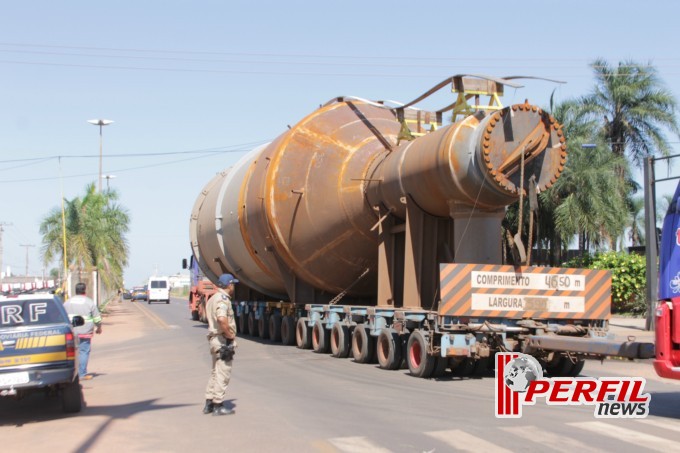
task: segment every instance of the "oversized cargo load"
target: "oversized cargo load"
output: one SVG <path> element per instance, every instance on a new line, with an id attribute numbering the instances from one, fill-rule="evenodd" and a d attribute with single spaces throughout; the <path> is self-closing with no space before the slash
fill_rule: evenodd
<path id="1" fill-rule="evenodd" d="M 623 351 L 606 337 L 611 281 L 608 273 L 526 267 L 502 267 L 501 225 L 507 205 L 551 187 L 562 173 L 567 157 L 566 141 L 560 125 L 548 112 L 528 103 L 504 107 L 497 100 L 505 85 L 517 86 L 510 81 L 483 77 L 454 76 L 429 92 L 451 84 L 458 101 L 436 112 L 422 112 L 409 104 L 393 106 L 353 97 L 339 97 L 325 104 L 270 143 L 254 150 L 208 183 L 196 201 L 190 221 L 191 248 L 199 266 L 213 282 L 225 271 L 238 276 L 237 296 L 241 330 L 345 357 L 351 352 L 357 361 L 371 361 L 376 355 L 383 368 L 397 368 L 405 357 L 412 374 L 424 377 L 447 367 L 473 371 L 492 353 L 502 350 L 525 350 L 543 359 L 554 372 L 578 375 L 585 355 L 601 356 Z M 515 238 L 517 256 L 523 262 L 528 254 L 519 231 Z M 488 105 L 466 102 L 482 94 L 492 99 Z M 638 345 L 629 345 L 621 355 L 639 354 Z M 443 126 L 443 114 L 450 111 L 455 122 Z"/>

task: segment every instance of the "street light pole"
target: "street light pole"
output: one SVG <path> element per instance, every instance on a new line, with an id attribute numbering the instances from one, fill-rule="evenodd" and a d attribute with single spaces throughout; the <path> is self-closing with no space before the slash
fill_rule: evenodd
<path id="1" fill-rule="evenodd" d="M 113 123 L 113 121 L 105 119 L 95 119 L 89 120 L 87 122 L 94 125 L 99 126 L 100 143 L 99 156 L 99 175 L 98 192 L 101 193 L 102 168 L 103 146 L 103 135 L 102 131 L 103 127 Z"/>
<path id="2" fill-rule="evenodd" d="M 103 138 L 103 134 L 102 132 L 103 126 L 106 126 L 114 122 L 112 120 L 102 119 L 95 119 L 89 120 L 87 122 L 94 125 L 99 126 L 100 143 L 99 156 L 99 168 L 98 189 L 98 193 L 101 193 L 102 179 Z M 98 269 L 96 271 L 96 282 L 95 286 L 96 290 L 96 295 L 95 297 L 97 306 L 101 306 L 100 289 L 100 277 Z"/>
<path id="3" fill-rule="evenodd" d="M 113 179 L 117 177 L 114 175 L 112 175 L 108 174 L 110 175 L 104 175 L 99 179 L 103 178 L 107 180 L 107 192 L 111 191 L 110 190 L 109 183 L 110 179 Z"/>

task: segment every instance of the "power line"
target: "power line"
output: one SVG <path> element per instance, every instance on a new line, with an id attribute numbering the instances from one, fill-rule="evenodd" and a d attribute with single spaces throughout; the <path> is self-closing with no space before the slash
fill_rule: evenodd
<path id="1" fill-rule="evenodd" d="M 156 168 L 177 163 L 189 161 L 195 161 L 195 160 L 209 157 L 213 157 L 217 154 L 213 153 L 208 155 L 192 157 L 170 161 L 120 169 L 114 169 L 110 171 L 113 173 L 120 173 L 150 168 Z M 99 173 L 82 173 L 80 174 L 58 176 L 54 176 L 39 178 L 13 179 L 14 180 L 0 180 L 0 184 L 7 183 L 35 182 L 48 181 L 62 179 L 71 179 L 85 177 L 97 177 Z M 244 150 L 243 152 L 250 151 L 248 150 Z"/>
<path id="2" fill-rule="evenodd" d="M 325 54 L 287 53 L 252 52 L 234 52 L 207 50 L 150 49 L 128 48 L 115 48 L 84 46 L 71 46 L 48 44 L 12 43 L 0 42 L 0 46 L 28 48 L 38 48 L 111 52 L 152 53 L 163 54 L 210 55 L 248 57 L 284 57 L 307 58 L 337 59 L 341 58 L 370 60 L 403 59 L 403 55 L 359 55 Z M 448 57 L 438 56 L 432 57 L 413 55 L 409 55 L 409 60 L 428 61 L 450 61 L 456 63 L 462 61 L 509 61 L 513 62 L 520 61 L 559 62 L 591 62 L 593 59 L 581 58 L 571 58 L 561 57 L 557 58 L 541 57 L 527 57 L 523 58 L 499 56 L 469 57 Z M 680 58 L 662 57 L 664 58 L 650 58 L 655 61 L 663 61 L 680 62 Z"/>
<path id="3" fill-rule="evenodd" d="M 191 154 L 201 154 L 210 153 L 214 154 L 246 152 L 251 150 L 255 147 L 268 142 L 268 140 L 262 141 L 252 142 L 235 145 L 232 147 L 219 147 L 194 150 L 168 152 L 150 153 L 133 153 L 111 154 L 104 154 L 103 157 L 111 158 L 126 157 L 152 157 Z M 59 159 L 82 159 L 99 158 L 99 155 L 90 154 L 85 155 L 57 155 L 45 157 L 27 158 L 12 159 L 0 160 L 0 164 L 5 163 L 44 161 Z"/>

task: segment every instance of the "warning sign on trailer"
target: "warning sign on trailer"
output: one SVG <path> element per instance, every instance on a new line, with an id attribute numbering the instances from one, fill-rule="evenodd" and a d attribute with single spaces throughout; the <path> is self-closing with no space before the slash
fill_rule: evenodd
<path id="1" fill-rule="evenodd" d="M 477 316 L 527 318 L 608 319 L 610 315 L 611 285 L 611 275 L 610 271 L 563 268 L 533 267 L 519 267 L 495 265 L 465 264 L 442 264 L 440 268 L 441 300 L 439 314 L 450 316 Z"/>

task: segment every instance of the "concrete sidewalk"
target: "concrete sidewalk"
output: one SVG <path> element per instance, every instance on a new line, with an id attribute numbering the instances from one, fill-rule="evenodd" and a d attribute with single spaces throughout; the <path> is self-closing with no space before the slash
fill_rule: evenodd
<path id="1" fill-rule="evenodd" d="M 617 339 L 624 340 L 631 336 L 635 337 L 637 341 L 648 342 L 655 342 L 655 332 L 645 330 L 646 322 L 646 318 L 638 318 L 620 317 L 612 316 L 609 321 L 609 331 L 615 335 Z"/>

